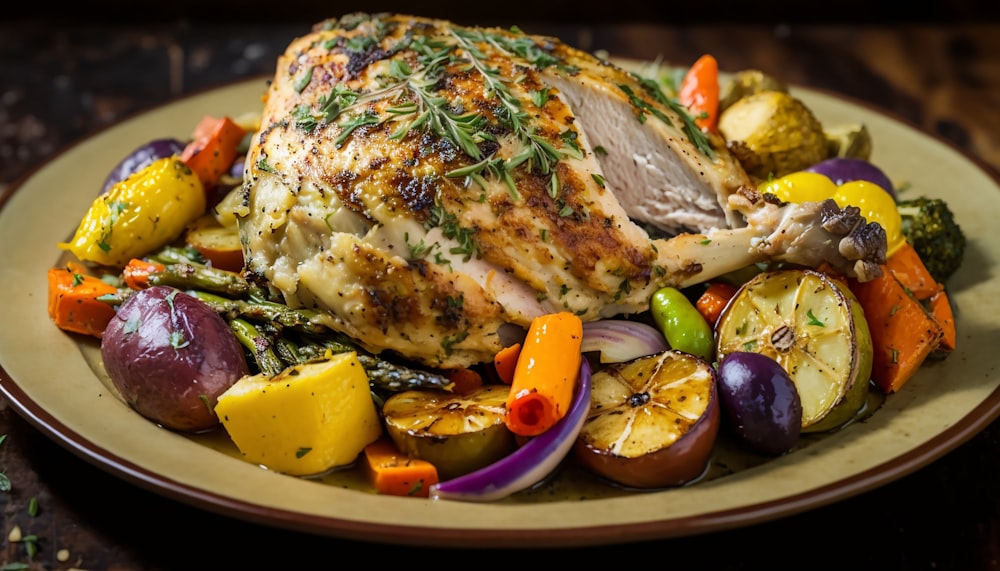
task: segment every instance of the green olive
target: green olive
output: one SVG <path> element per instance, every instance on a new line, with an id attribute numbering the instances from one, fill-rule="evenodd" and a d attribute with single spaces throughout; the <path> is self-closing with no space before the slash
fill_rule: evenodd
<path id="1" fill-rule="evenodd" d="M 714 341 L 712 328 L 684 293 L 674 287 L 663 287 L 655 292 L 651 300 L 651 311 L 654 321 L 663 334 L 671 348 L 691 354 L 711 362 L 714 351 Z"/>

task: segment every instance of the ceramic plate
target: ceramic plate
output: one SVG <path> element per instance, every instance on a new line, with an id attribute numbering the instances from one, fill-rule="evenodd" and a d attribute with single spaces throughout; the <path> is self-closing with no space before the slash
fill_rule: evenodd
<path id="1" fill-rule="evenodd" d="M 427 546 L 563 546 L 604 544 L 697 534 L 775 519 L 834 502 L 893 481 L 931 462 L 971 437 L 1000 414 L 998 363 L 1000 282 L 996 277 L 1000 245 L 994 216 L 1000 212 L 1000 190 L 996 180 L 953 148 L 894 119 L 841 98 L 809 90 L 796 90 L 826 125 L 865 122 L 876 141 L 873 160 L 894 178 L 910 184 L 907 194 L 945 197 L 970 240 L 964 265 L 948 284 L 957 308 L 958 348 L 947 360 L 927 366 L 897 394 L 890 396 L 873 416 L 791 454 L 754 467 L 678 489 L 580 500 L 533 496 L 498 503 L 480 504 L 383 496 L 269 472 L 205 444 L 162 429 L 135 414 L 110 390 L 94 352 L 98 346 L 61 332 L 46 315 L 46 270 L 60 258 L 55 244 L 68 239 L 116 160 L 150 139 L 166 136 L 185 138 L 201 116 L 257 112 L 265 80 L 256 79 L 199 94 L 139 115 L 69 148 L 3 197 L 0 205 L 0 299 L 4 300 L 4 327 L 0 328 L 0 388 L 18 412 L 44 433 L 78 455 L 133 484 L 203 509 L 262 524 L 345 538 Z"/>

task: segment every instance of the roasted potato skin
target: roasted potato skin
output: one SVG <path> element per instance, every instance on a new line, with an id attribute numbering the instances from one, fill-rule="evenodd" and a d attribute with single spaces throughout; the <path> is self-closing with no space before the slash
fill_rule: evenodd
<path id="1" fill-rule="evenodd" d="M 166 286 L 154 286 L 134 293 L 121 305 L 102 336 L 101 351 L 106 371 L 125 402 L 140 414 L 168 429 L 186 432 L 199 432 L 212 429 L 220 424 L 214 410 L 218 396 L 243 376 L 249 374 L 248 365 L 242 348 L 221 316 L 199 300 L 174 288 Z"/>
<path id="2" fill-rule="evenodd" d="M 756 69 L 749 69 L 735 72 L 731 79 L 723 86 L 718 110 L 722 112 L 738 100 L 762 91 L 777 91 L 787 93 L 789 90 L 787 85 L 775 77 Z"/>
<path id="3" fill-rule="evenodd" d="M 757 180 L 766 180 L 806 168 L 827 158 L 829 153 L 827 139 L 823 126 L 810 109 L 799 99 L 784 91 L 764 90 L 740 98 L 720 114 L 719 129 L 731 150 L 751 177 Z"/>

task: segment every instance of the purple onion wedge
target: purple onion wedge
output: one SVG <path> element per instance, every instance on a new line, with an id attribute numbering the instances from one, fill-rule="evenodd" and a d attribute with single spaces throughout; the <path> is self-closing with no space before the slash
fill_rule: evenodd
<path id="1" fill-rule="evenodd" d="M 117 183 L 159 159 L 170 157 L 175 154 L 179 154 L 184 150 L 185 144 L 177 139 L 168 138 L 154 140 L 142 145 L 131 152 L 116 165 L 108 175 L 102 187 L 101 193 L 106 192 Z"/>
<path id="2" fill-rule="evenodd" d="M 429 491 L 429 498 L 475 502 L 487 502 L 501 499 L 528 488 L 544 479 L 554 471 L 571 450 L 589 412 L 591 399 L 591 369 L 587 360 L 582 358 L 577 389 L 567 415 L 541 435 L 534 437 L 511 454 L 490 465 L 465 475 L 432 485 Z"/>
<path id="3" fill-rule="evenodd" d="M 629 361 L 636 358 L 663 352 L 669 348 L 661 331 L 645 323 L 618 319 L 608 319 L 584 323 L 583 328 L 584 332 L 581 349 L 583 353 L 600 352 L 600 363 L 613 363 Z"/>

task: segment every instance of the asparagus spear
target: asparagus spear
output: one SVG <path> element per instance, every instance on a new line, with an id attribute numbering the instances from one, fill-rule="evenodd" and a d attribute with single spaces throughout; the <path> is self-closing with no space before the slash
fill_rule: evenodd
<path id="1" fill-rule="evenodd" d="M 230 328 L 243 346 L 248 349 L 261 372 L 274 377 L 288 366 L 275 353 L 271 340 L 264 335 L 251 323 L 243 319 L 235 318 L 228 321 Z"/>
<path id="2" fill-rule="evenodd" d="M 191 289 L 207 291 L 235 297 L 243 297 L 250 293 L 251 287 L 247 280 L 237 273 L 208 266 L 186 263 L 167 264 L 163 270 L 150 274 L 148 279 L 150 285 L 165 285 L 185 289 Z"/>
<path id="3" fill-rule="evenodd" d="M 325 334 L 331 332 L 328 328 L 315 320 L 319 312 L 306 309 L 293 309 L 286 305 L 268 301 L 235 299 L 204 291 L 195 289 L 187 292 L 207 304 L 221 314 L 230 318 L 240 317 L 254 321 L 266 321 L 275 322 L 285 327 L 313 334 Z"/>

